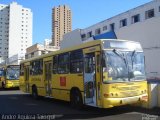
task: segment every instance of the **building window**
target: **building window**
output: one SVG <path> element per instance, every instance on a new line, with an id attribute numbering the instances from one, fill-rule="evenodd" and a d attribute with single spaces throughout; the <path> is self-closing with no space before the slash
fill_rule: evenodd
<path id="1" fill-rule="evenodd" d="M 87 33 L 87 38 L 93 37 L 92 36 L 92 31 L 91 31 Z"/>
<path id="2" fill-rule="evenodd" d="M 104 26 L 103 29 L 103 31 L 107 30 L 107 26 Z"/>
<path id="3" fill-rule="evenodd" d="M 154 17 L 154 9 L 152 9 L 145 12 L 145 18 L 148 19 Z"/>
<path id="4" fill-rule="evenodd" d="M 101 32 L 100 28 L 99 28 L 95 30 L 95 35 L 97 35 L 101 33 Z"/>
<path id="5" fill-rule="evenodd" d="M 132 16 L 132 23 L 136 23 L 140 21 L 140 14 L 139 14 Z"/>
<path id="6" fill-rule="evenodd" d="M 113 24 L 110 24 L 110 30 L 113 31 L 115 30 L 115 23 L 111 23 Z"/>
<path id="7" fill-rule="evenodd" d="M 127 25 L 127 19 L 124 19 L 120 20 L 120 27 L 128 26 Z"/>

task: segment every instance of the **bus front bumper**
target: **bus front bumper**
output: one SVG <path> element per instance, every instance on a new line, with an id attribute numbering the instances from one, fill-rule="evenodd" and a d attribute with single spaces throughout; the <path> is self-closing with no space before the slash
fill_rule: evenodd
<path id="1" fill-rule="evenodd" d="M 136 96 L 123 98 L 104 98 L 103 104 L 103 108 L 111 108 L 111 107 L 124 105 L 137 103 L 142 102 L 147 102 L 148 100 L 148 95 L 147 94 L 143 94 L 143 95 Z"/>

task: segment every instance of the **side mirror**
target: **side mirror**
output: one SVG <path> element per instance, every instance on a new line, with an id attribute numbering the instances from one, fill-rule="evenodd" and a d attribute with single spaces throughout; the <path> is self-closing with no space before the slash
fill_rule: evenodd
<path id="1" fill-rule="evenodd" d="M 134 73 L 133 72 L 129 72 L 129 78 L 134 78 Z"/>

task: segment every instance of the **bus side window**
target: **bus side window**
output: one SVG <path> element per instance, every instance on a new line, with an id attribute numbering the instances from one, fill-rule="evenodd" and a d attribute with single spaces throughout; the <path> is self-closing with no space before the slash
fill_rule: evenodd
<path id="1" fill-rule="evenodd" d="M 72 51 L 70 54 L 70 72 L 73 73 L 82 73 L 83 71 L 83 54 L 82 50 L 74 50 L 76 51 Z"/>
<path id="2" fill-rule="evenodd" d="M 64 54 L 60 54 L 58 57 L 58 68 L 57 66 L 58 70 L 58 73 L 61 74 L 65 74 L 69 73 L 70 69 L 69 67 L 71 66 L 69 66 L 70 62 L 69 57 L 69 53 L 62 53 Z"/>
<path id="3" fill-rule="evenodd" d="M 43 72 L 43 60 L 41 60 L 43 59 L 39 60 L 39 70 L 38 74 L 42 74 Z"/>
<path id="4" fill-rule="evenodd" d="M 30 75 L 33 75 L 33 63 L 32 61 L 30 68 Z"/>
<path id="5" fill-rule="evenodd" d="M 40 60 L 36 60 L 32 62 L 32 67 L 30 68 L 32 68 L 30 72 L 32 75 L 39 75 L 43 73 L 43 60 L 42 59 Z"/>
<path id="6" fill-rule="evenodd" d="M 54 56 L 53 59 L 53 68 L 52 66 L 53 69 L 52 71 L 54 75 L 55 74 L 57 73 L 57 64 L 58 66 L 57 56 Z"/>

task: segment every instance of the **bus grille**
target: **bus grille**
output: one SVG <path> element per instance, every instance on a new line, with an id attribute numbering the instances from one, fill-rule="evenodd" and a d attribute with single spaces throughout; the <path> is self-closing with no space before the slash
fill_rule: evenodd
<path id="1" fill-rule="evenodd" d="M 120 92 L 122 95 L 128 97 L 135 96 L 139 95 L 137 91 L 131 91 L 129 92 Z"/>

